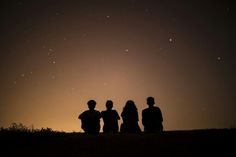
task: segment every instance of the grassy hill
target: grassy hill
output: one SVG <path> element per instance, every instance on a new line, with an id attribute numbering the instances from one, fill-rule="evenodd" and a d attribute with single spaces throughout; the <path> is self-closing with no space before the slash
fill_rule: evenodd
<path id="1" fill-rule="evenodd" d="M 167 131 L 161 134 L 125 134 L 109 135 L 105 134 L 93 135 L 87 135 L 80 133 L 68 133 L 48 131 L 49 132 L 33 132 L 0 130 L 1 148 L 1 154 L 4 156 L 23 156 L 46 157 L 44 156 L 59 157 L 73 156 L 82 157 L 127 157 L 125 156 L 134 157 L 144 157 L 153 156 L 157 157 L 168 156 L 222 156 L 230 156 L 235 151 L 236 129 L 211 129 L 207 130 L 200 130 L 178 131 Z"/>

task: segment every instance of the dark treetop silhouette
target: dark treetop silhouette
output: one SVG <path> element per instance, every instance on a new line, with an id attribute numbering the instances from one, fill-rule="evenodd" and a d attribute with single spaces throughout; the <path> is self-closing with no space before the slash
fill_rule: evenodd
<path id="1" fill-rule="evenodd" d="M 138 112 L 135 104 L 134 101 L 130 100 L 129 99 L 126 103 L 125 107 L 124 107 L 122 112 L 121 115 L 123 122 L 121 125 L 120 132 L 123 133 L 137 133 L 141 132 L 141 130 L 138 124 Z"/>
<path id="2" fill-rule="evenodd" d="M 100 121 L 101 115 L 99 111 L 95 110 L 96 103 L 97 102 L 93 100 L 89 100 L 87 104 L 88 104 L 88 108 L 90 109 L 85 111 L 81 114 L 80 114 L 78 118 L 81 119 L 82 125 L 82 129 L 86 132 L 84 133 L 94 134 L 98 134 L 100 130 Z"/>
<path id="3" fill-rule="evenodd" d="M 163 124 L 162 126 L 163 119 L 161 111 L 159 107 L 154 106 L 155 102 L 153 97 L 148 97 L 147 100 L 147 104 L 149 107 L 143 110 L 142 113 L 142 123 L 144 126 L 144 132 L 149 133 L 153 133 L 163 131 Z"/>
<path id="4" fill-rule="evenodd" d="M 101 117 L 102 117 L 104 123 L 103 130 L 104 133 L 118 133 L 119 128 L 118 123 L 118 121 L 120 118 L 116 110 L 112 110 L 113 106 L 113 102 L 110 100 L 109 99 L 106 103 L 106 107 L 107 109 L 106 111 L 102 111 L 101 113 Z"/>

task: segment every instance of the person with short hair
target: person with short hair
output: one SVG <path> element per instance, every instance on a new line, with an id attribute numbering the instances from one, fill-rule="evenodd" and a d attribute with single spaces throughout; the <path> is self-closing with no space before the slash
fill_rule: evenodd
<path id="1" fill-rule="evenodd" d="M 118 120 L 120 120 L 120 116 L 118 114 L 116 110 L 112 110 L 113 106 L 113 102 L 110 100 L 109 99 L 106 103 L 106 110 L 101 112 L 101 116 L 103 120 L 104 123 L 103 130 L 104 133 L 118 133 L 119 128 L 118 124 Z"/>
<path id="2" fill-rule="evenodd" d="M 84 111 L 82 114 L 80 114 L 78 118 L 81 119 L 81 123 L 82 123 L 81 127 L 84 131 L 85 133 L 92 134 L 98 134 L 100 130 L 100 123 L 101 113 L 99 111 L 95 110 L 96 105 L 96 101 L 94 100 L 89 100 L 87 103 L 89 110 Z"/>
<path id="3" fill-rule="evenodd" d="M 162 132 L 163 130 L 163 123 L 162 125 L 163 120 L 162 113 L 159 107 L 155 106 L 154 107 L 155 101 L 153 97 L 149 97 L 148 96 L 147 101 L 148 108 L 147 108 L 142 111 L 142 123 L 144 127 L 144 132 L 147 133 L 153 133 Z"/>

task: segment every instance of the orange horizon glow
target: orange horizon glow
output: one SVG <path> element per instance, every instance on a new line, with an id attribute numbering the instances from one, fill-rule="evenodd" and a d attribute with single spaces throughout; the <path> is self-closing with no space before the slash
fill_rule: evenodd
<path id="1" fill-rule="evenodd" d="M 105 110 L 105 102 L 111 99 L 114 103 L 114 107 L 120 115 L 127 100 L 133 100 L 138 108 L 140 128 L 143 128 L 141 121 L 141 111 L 147 107 L 146 100 L 147 96 L 153 96 L 163 115 L 164 120 L 163 124 L 165 130 L 184 130 L 214 128 L 228 128 L 236 125 L 235 108 L 235 52 L 232 48 L 234 39 L 232 35 L 232 6 L 225 2 L 204 3 L 199 1 L 191 2 L 124 1 L 77 1 L 73 2 L 62 1 L 38 2 L 25 1 L 21 3 L 17 1 L 9 2 L 4 2 L 2 10 L 1 62 L 0 70 L 1 74 L 0 99 L 0 127 L 7 127 L 14 122 L 37 128 L 50 128 L 61 131 L 82 131 L 78 115 L 87 109 L 87 100 L 94 99 L 97 103 L 96 109 L 100 111 Z"/>

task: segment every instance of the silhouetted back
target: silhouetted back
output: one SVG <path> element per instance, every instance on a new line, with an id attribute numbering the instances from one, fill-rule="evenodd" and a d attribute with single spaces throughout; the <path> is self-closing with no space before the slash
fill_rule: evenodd
<path id="1" fill-rule="evenodd" d="M 153 97 L 148 97 L 147 99 L 147 103 L 149 106 L 149 107 L 143 110 L 142 113 L 142 122 L 144 126 L 144 132 L 149 133 L 153 133 L 163 131 L 163 124 L 162 126 L 163 119 L 161 111 L 159 107 L 154 106 L 155 102 Z"/>
<path id="2" fill-rule="evenodd" d="M 139 119 L 138 118 L 138 112 L 134 102 L 132 100 L 128 100 L 126 103 L 125 107 L 124 107 L 122 112 L 121 115 L 123 122 L 121 125 L 121 127 L 120 132 L 123 133 L 137 133 L 141 132 L 141 130 L 138 124 Z"/>
<path id="3" fill-rule="evenodd" d="M 104 124 L 103 128 L 103 132 L 106 133 L 118 133 L 119 128 L 118 123 L 118 121 L 120 118 L 116 110 L 112 110 L 113 104 L 114 103 L 110 100 L 109 99 L 106 103 L 106 106 L 107 110 L 101 112 L 101 116 L 103 119 Z"/>
<path id="4" fill-rule="evenodd" d="M 96 105 L 96 102 L 94 100 L 90 100 L 88 103 L 89 110 L 84 111 L 83 113 L 79 115 L 79 119 L 81 119 L 82 125 L 82 129 L 86 132 L 84 133 L 94 134 L 98 134 L 100 130 L 100 120 L 101 116 L 100 112 L 94 109 Z"/>

